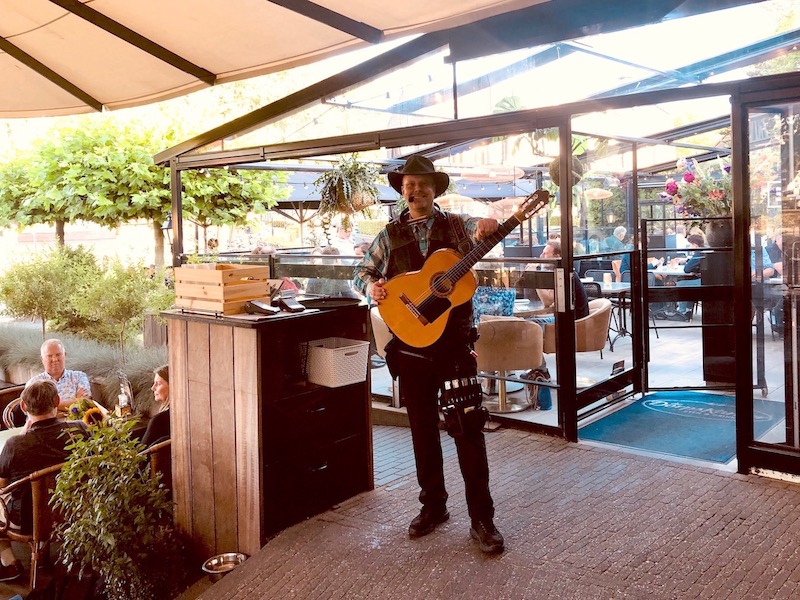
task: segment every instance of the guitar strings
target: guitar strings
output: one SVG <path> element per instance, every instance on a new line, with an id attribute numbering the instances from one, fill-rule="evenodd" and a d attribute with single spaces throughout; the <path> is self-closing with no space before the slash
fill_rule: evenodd
<path id="1" fill-rule="evenodd" d="M 444 281 L 452 281 L 451 287 L 454 288 L 456 284 L 490 249 L 504 238 L 515 228 L 523 222 L 516 213 L 500 225 L 497 231 L 488 238 L 478 244 L 464 257 L 449 269 L 443 275 L 434 281 L 434 285 Z M 410 302 L 421 311 L 435 301 L 434 287 L 430 285 L 420 295 Z M 453 274 L 458 271 L 458 267 L 462 268 L 471 260 L 471 264 L 455 280 L 451 279 Z M 541 200 L 541 205 L 531 212 L 531 216 L 545 205 L 549 198 L 549 194 Z M 536 197 L 542 190 L 537 190 L 522 202 L 523 207 L 527 200 Z M 512 221 L 517 222 L 512 225 Z"/>

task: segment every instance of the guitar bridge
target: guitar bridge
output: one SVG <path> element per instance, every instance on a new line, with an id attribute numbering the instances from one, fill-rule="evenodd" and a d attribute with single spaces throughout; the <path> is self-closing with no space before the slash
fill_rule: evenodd
<path id="1" fill-rule="evenodd" d="M 400 295 L 400 299 L 414 316 L 416 318 L 424 325 L 428 325 L 429 321 L 425 318 L 413 302 L 409 299 L 405 293 Z"/>

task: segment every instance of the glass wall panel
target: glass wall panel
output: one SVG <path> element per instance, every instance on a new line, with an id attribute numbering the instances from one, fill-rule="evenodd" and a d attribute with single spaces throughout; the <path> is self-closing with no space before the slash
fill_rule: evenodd
<path id="1" fill-rule="evenodd" d="M 798 392 L 800 357 L 798 353 L 798 300 L 800 288 L 800 181 L 800 103 L 777 103 L 749 109 L 748 114 L 749 141 L 748 176 L 750 187 L 751 227 L 750 231 L 753 328 L 753 388 L 754 440 L 772 444 L 785 444 L 793 448 L 800 448 Z"/>

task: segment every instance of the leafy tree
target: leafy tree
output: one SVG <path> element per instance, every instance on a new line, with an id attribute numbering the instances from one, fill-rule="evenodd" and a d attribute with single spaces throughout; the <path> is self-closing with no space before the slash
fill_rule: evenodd
<path id="1" fill-rule="evenodd" d="M 4 163 L 0 163 L 0 227 L 6 227 L 19 221 L 21 206 L 24 200 L 32 196 L 34 192 L 29 177 L 29 158 L 25 156 L 21 156 Z"/>
<path id="2" fill-rule="evenodd" d="M 23 225 L 42 223 L 55 225 L 59 244 L 64 245 L 64 224 L 77 220 L 92 222 L 111 228 L 136 219 L 145 219 L 152 224 L 156 250 L 155 265 L 162 265 L 164 245 L 162 227 L 171 209 L 169 169 L 153 164 L 152 156 L 157 152 L 173 143 L 178 134 L 173 130 L 160 131 L 134 120 L 124 125 L 106 114 L 54 129 L 29 157 L 22 158 L 0 169 L 4 203 L 0 211 L 0 225 L 13 221 Z M 275 185 L 284 177 L 261 173 L 219 169 L 209 178 L 206 173 L 188 172 L 184 174 L 185 214 L 206 229 L 209 225 L 244 224 L 250 211 L 262 211 L 274 204 L 280 193 Z"/>
<path id="3" fill-rule="evenodd" d="M 260 171 L 229 169 L 216 169 L 212 171 L 185 171 L 182 175 L 184 190 L 184 214 L 203 229 L 204 248 L 207 248 L 207 231 L 210 226 L 233 225 L 243 225 L 251 212 L 264 212 L 277 203 L 278 197 L 287 197 L 289 192 L 285 187 L 276 185 L 285 181 L 287 174 L 280 172 L 267 173 Z"/>
<path id="4" fill-rule="evenodd" d="M 125 361 L 125 343 L 140 329 L 146 310 L 162 310 L 171 306 L 174 300 L 174 294 L 163 285 L 164 277 L 157 275 L 152 278 L 143 264 L 125 264 L 114 258 L 100 276 L 85 282 L 70 299 L 78 316 L 95 321 L 100 326 L 94 331 L 87 329 L 84 333 L 90 337 L 104 336 L 111 331 L 118 342 L 123 365 Z"/>
<path id="5" fill-rule="evenodd" d="M 5 314 L 18 318 L 40 319 L 42 329 L 42 339 L 45 339 L 47 321 L 56 318 L 68 309 L 68 299 L 70 291 L 80 281 L 86 278 L 90 268 L 87 264 L 77 263 L 70 260 L 70 256 L 56 248 L 45 253 L 40 253 L 11 265 L 0 281 L 0 298 L 5 306 Z"/>

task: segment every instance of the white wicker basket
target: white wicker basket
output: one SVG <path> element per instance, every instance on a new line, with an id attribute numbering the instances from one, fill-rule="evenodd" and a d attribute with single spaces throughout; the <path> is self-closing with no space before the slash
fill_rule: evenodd
<path id="1" fill-rule="evenodd" d="M 308 380 L 313 383 L 327 387 L 339 387 L 366 381 L 369 346 L 369 342 L 336 337 L 322 339 L 310 341 L 308 345 L 308 362 L 307 366 Z"/>

